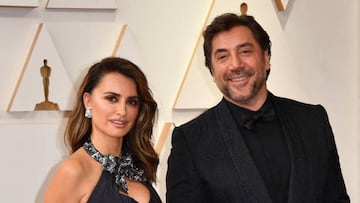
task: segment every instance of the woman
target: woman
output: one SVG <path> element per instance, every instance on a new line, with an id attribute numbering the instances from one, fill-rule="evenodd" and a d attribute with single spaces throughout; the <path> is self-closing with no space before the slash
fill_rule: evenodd
<path id="1" fill-rule="evenodd" d="M 65 138 L 71 149 L 72 154 L 60 164 L 48 188 L 44 198 L 45 202 L 127 202 L 131 203 L 138 202 L 154 203 L 162 202 L 151 184 L 156 181 L 156 172 L 159 159 L 152 145 L 152 131 L 157 109 L 157 104 L 153 98 L 144 73 L 134 64 L 126 59 L 111 57 L 94 64 L 89 70 L 82 83 L 78 92 L 75 106 L 69 119 L 65 134 Z"/>

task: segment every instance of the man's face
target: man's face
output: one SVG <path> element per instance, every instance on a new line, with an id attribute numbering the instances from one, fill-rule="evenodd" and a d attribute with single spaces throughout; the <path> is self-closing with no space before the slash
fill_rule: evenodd
<path id="1" fill-rule="evenodd" d="M 265 101 L 267 93 L 266 84 L 266 72 L 270 67 L 268 53 L 267 51 L 263 52 L 251 33 L 250 29 L 244 26 L 237 26 L 227 31 L 221 32 L 214 37 L 212 43 L 212 49 L 211 58 L 212 62 L 211 66 L 213 72 L 212 76 L 214 81 L 224 96 L 224 98 L 233 103 L 248 109 L 257 110 L 262 104 Z"/>

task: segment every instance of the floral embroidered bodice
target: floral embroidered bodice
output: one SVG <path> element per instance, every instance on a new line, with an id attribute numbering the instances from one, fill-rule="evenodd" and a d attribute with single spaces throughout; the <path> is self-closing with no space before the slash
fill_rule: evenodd
<path id="1" fill-rule="evenodd" d="M 125 152 L 122 153 L 121 157 L 118 157 L 110 155 L 104 155 L 99 152 L 91 142 L 90 138 L 89 140 L 84 143 L 83 147 L 88 154 L 97 161 L 101 163 L 103 170 L 107 171 L 114 175 L 114 183 L 118 186 L 120 190 L 126 193 L 128 192 L 128 188 L 126 183 L 126 179 L 143 182 L 147 181 L 144 175 L 144 170 L 137 168 L 133 161 L 133 157 L 131 153 Z"/>

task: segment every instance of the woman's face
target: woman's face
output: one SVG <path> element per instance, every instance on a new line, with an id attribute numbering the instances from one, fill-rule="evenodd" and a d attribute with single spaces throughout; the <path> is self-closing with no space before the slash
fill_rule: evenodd
<path id="1" fill-rule="evenodd" d="M 135 123 L 139 110 L 140 102 L 136 87 L 135 81 L 132 79 L 116 72 L 112 72 L 104 75 L 97 86 L 93 89 L 92 93 L 84 93 L 84 103 L 87 108 L 91 107 L 92 115 L 92 136 L 96 136 L 123 137 L 131 130 Z"/>

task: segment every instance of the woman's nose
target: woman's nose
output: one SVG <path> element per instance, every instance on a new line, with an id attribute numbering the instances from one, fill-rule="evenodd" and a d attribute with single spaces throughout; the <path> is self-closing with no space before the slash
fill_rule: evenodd
<path id="1" fill-rule="evenodd" d="M 122 102 L 118 105 L 117 110 L 117 114 L 123 116 L 125 116 L 127 112 L 126 108 L 126 104 Z"/>

